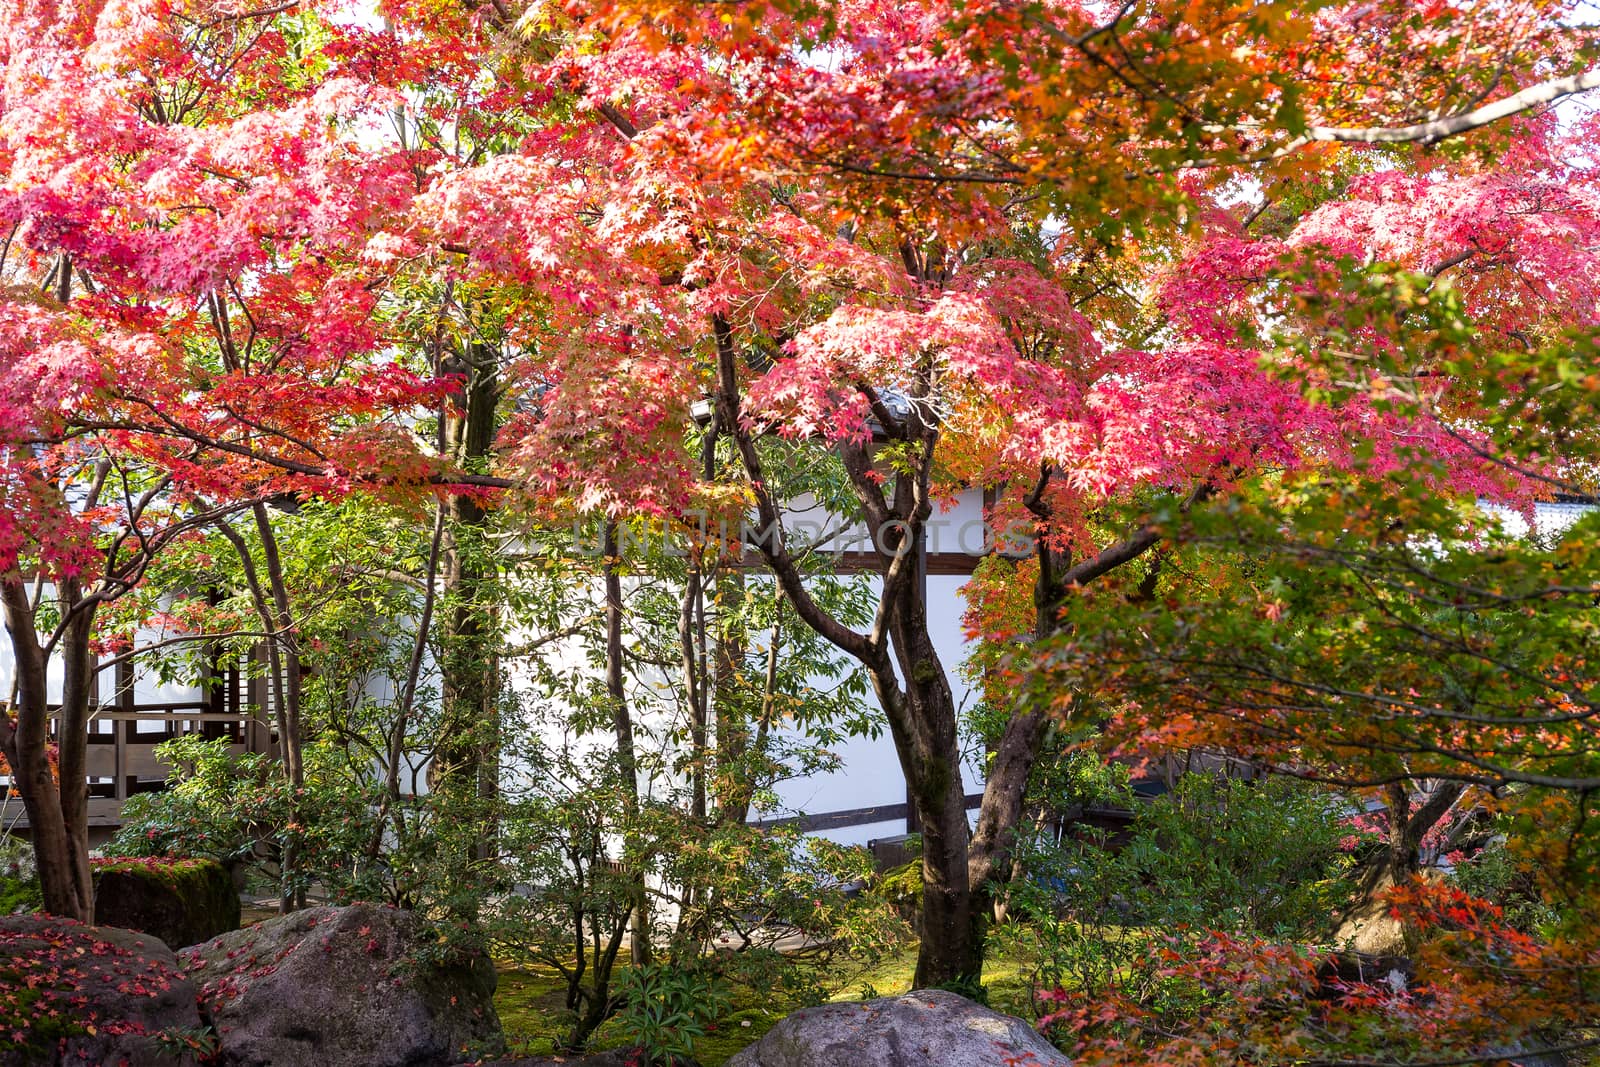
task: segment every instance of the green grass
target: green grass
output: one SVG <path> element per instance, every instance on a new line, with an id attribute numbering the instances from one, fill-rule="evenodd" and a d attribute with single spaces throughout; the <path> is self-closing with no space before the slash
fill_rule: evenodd
<path id="1" fill-rule="evenodd" d="M 997 944 L 991 948 L 984 967 L 983 978 L 990 1006 L 999 1011 L 1028 1018 L 1032 1015 L 1030 977 L 1033 967 L 1027 960 L 1001 951 Z M 918 948 L 913 944 L 860 969 L 852 976 L 850 985 L 840 988 L 828 999 L 836 1001 L 863 999 L 870 996 L 891 996 L 911 991 Z"/>
<path id="2" fill-rule="evenodd" d="M 502 967 L 494 1000 L 513 1054 L 525 1056 L 552 1055 L 565 1031 L 564 984 L 554 970 Z M 736 985 L 732 987 L 730 1009 L 714 1031 L 696 1043 L 696 1057 L 706 1067 L 720 1067 L 736 1053 L 756 1041 L 788 1014 L 805 1006 L 805 1002 L 771 989 Z M 800 976 L 816 980 L 826 1000 L 841 1001 L 902 994 L 911 990 L 917 949 L 913 943 L 870 963 L 836 959 L 820 970 L 813 961 L 797 959 L 791 964 Z M 1021 959 L 992 953 L 985 967 L 985 982 L 992 1008 L 1029 1018 L 1029 964 Z M 623 1042 L 612 1022 L 599 1028 L 592 1045 L 596 1050 L 619 1047 Z"/>
<path id="3" fill-rule="evenodd" d="M 523 1056 L 543 1056 L 555 1053 L 557 1043 L 566 1033 L 568 1025 L 564 1003 L 564 983 L 554 970 L 519 968 L 502 968 L 494 1000 L 512 1054 Z M 774 1003 L 770 991 L 761 992 L 735 985 L 728 1015 L 718 1021 L 715 1030 L 696 1043 L 696 1057 L 706 1067 L 720 1067 L 733 1055 L 762 1036 L 799 1004 Z M 595 1050 L 618 1047 L 624 1043 L 613 1022 L 601 1026 L 592 1043 Z M 620 985 L 620 972 L 615 981 Z"/>
<path id="4" fill-rule="evenodd" d="M 42 907 L 42 898 L 39 882 L 35 879 L 24 879 L 8 876 L 0 876 L 0 915 L 9 915 L 19 911 L 33 911 Z"/>

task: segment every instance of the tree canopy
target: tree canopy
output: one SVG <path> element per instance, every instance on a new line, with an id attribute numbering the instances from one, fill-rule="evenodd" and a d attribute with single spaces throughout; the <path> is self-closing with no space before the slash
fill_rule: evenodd
<path id="1" fill-rule="evenodd" d="M 1600 84 L 1594 33 L 1563 0 L 1433 2 L 699 0 L 14 0 L 0 19 L 0 586 L 19 684 L 0 741 L 36 830 L 47 907 L 91 915 L 82 777 L 93 678 L 146 608 L 151 574 L 201 579 L 192 554 L 224 537 L 250 600 L 227 608 L 267 635 L 291 784 L 298 787 L 310 628 L 292 617 L 311 571 L 284 565 L 270 508 L 377 507 L 406 527 L 420 629 L 405 645 L 395 716 L 371 750 L 389 769 L 373 844 L 404 830 L 397 776 L 434 627 L 442 672 L 436 783 L 493 802 L 506 597 L 495 581 L 518 576 L 494 538 L 535 546 L 550 522 L 597 522 L 608 551 L 581 579 L 601 584 L 605 711 L 630 799 L 641 771 L 628 704 L 617 526 L 640 521 L 694 536 L 664 662 L 686 687 L 694 774 L 709 775 L 708 736 L 744 755 L 772 730 L 776 664 L 763 702 L 741 691 L 760 627 L 822 669 L 840 661 L 877 701 L 923 833 L 919 983 L 975 983 L 1041 757 L 1075 743 L 1140 758 L 1203 746 L 1353 789 L 1450 785 L 1531 826 L 1526 847 L 1562 856 L 1566 890 L 1593 891 L 1594 704 L 1588 691 L 1593 521 L 1554 548 L 1501 534 L 1479 501 L 1527 515 L 1540 499 L 1594 500 L 1594 333 L 1600 313 L 1600 130 L 1581 95 Z M 963 723 L 932 637 L 918 555 L 941 500 L 982 488 L 990 524 L 1028 530 L 1028 559 L 986 558 L 966 591 L 975 671 L 996 722 L 975 829 L 962 791 Z M 732 545 L 707 517 L 777 531 L 802 493 L 876 531 L 876 585 L 862 599 L 819 581 L 802 545 L 783 535 Z M 696 786 L 694 817 L 744 824 L 753 792 L 748 769 L 727 769 L 719 787 Z M 758 561 L 778 599 L 750 586 L 729 557 Z M 1396 841 L 1424 831 L 1393 792 Z M 642 879 L 624 884 L 623 918 L 648 908 Z M 713 656 L 704 638 L 707 602 L 726 623 Z M 59 708 L 47 696 L 50 658 L 66 664 Z"/>

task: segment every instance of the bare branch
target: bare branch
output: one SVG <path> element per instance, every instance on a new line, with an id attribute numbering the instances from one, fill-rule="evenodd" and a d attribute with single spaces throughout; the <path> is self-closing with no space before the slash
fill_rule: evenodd
<path id="1" fill-rule="evenodd" d="M 1465 112 L 1422 123 L 1399 127 L 1311 127 L 1304 136 L 1291 142 L 1283 151 L 1290 151 L 1312 142 L 1366 143 L 1419 143 L 1430 144 L 1477 129 L 1560 99 L 1600 87 L 1600 68 L 1568 77 L 1544 82 L 1487 105 Z"/>

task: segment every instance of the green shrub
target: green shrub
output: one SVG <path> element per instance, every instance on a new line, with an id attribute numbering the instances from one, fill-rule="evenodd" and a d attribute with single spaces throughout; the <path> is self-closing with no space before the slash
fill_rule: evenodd
<path id="1" fill-rule="evenodd" d="M 1336 794 L 1285 778 L 1244 781 L 1195 773 L 1181 778 L 1175 791 L 1156 798 L 1138 812 L 1129 840 L 1113 849 L 1104 838 L 1054 840 L 1041 836 L 1021 842 L 1021 877 L 1011 884 L 1010 903 L 1028 922 L 1001 926 L 995 937 L 1034 960 L 1039 987 L 1118 992 L 1152 1003 L 1174 993 L 1164 978 L 1163 951 L 1179 948 L 1208 928 L 1289 939 L 1314 937 L 1324 932 L 1332 912 L 1349 897 L 1351 860 L 1342 847 L 1349 835 L 1346 805 Z"/>
<path id="2" fill-rule="evenodd" d="M 1174 792 L 1156 798 L 1138 820 L 1134 837 L 1113 861 L 1125 869 L 1133 918 L 1144 922 L 1234 930 L 1284 938 L 1300 938 L 1320 933 L 1332 910 L 1344 901 L 1350 888 L 1340 879 L 1352 866 L 1342 844 L 1349 835 L 1347 802 L 1336 793 L 1280 776 L 1248 781 L 1191 773 L 1180 779 Z"/>
<path id="3" fill-rule="evenodd" d="M 1503 908 L 1506 922 L 1513 927 L 1528 932 L 1541 931 L 1560 922 L 1560 911 L 1542 898 L 1537 883 L 1537 873 L 1529 862 L 1514 855 L 1502 838 L 1495 838 L 1472 856 L 1461 858 L 1451 871 L 1448 882 L 1470 895 L 1491 902 Z"/>
<path id="4" fill-rule="evenodd" d="M 20 912 L 32 912 L 42 907 L 42 893 L 37 879 L 5 875 L 0 875 L 0 915 L 8 915 Z"/>
<path id="5" fill-rule="evenodd" d="M 185 736 L 157 746 L 157 755 L 173 766 L 166 791 L 131 796 L 122 809 L 125 821 L 106 850 L 121 856 L 205 857 L 215 859 L 231 870 L 242 866 L 254 879 L 283 893 L 302 892 L 315 881 L 336 897 L 363 898 L 378 894 L 383 869 L 360 862 L 377 830 L 373 799 L 349 770 L 344 754 L 329 745 L 309 744 L 304 751 L 304 786 L 297 791 L 286 781 L 281 764 L 265 754 L 230 752 L 228 740 Z"/>
<path id="6" fill-rule="evenodd" d="M 32 849 L 29 843 L 19 838 L 0 836 L 0 916 L 35 911 L 42 907 L 42 892 L 35 873 Z"/>
<path id="7" fill-rule="evenodd" d="M 725 983 L 717 974 L 704 967 L 681 968 L 667 965 L 633 967 L 626 972 L 623 983 L 623 1006 L 614 1025 L 627 1042 L 644 1053 L 645 1067 L 670 1067 L 693 1058 L 696 1043 L 728 1010 L 730 997 Z"/>
<path id="8" fill-rule="evenodd" d="M 804 838 L 795 827 L 761 828 L 734 821 L 712 823 L 653 797 L 630 800 L 613 755 L 531 743 L 524 757 L 531 772 L 518 787 L 504 789 L 497 802 L 498 887 L 484 885 L 485 870 L 449 879 L 434 875 L 418 890 L 424 909 L 469 921 L 487 937 L 498 959 L 525 968 L 550 968 L 564 975 L 564 1017 L 571 1025 L 560 1046 L 571 1053 L 586 1049 L 597 1031 L 629 1003 L 621 990 L 635 932 L 647 932 L 651 958 L 702 975 L 714 967 L 718 980 L 765 988 L 787 1005 L 821 1000 L 816 966 L 801 967 L 777 950 L 781 940 L 803 940 L 808 964 L 831 960 L 847 952 L 867 958 L 898 942 L 905 928 L 879 898 L 847 892 L 871 873 L 871 857 L 865 850 Z M 634 1028 L 643 1034 L 691 1033 L 697 1017 L 682 1001 L 660 992 L 678 981 L 651 974 L 648 985 L 634 990 Z M 662 1036 L 661 1054 L 688 1054 Z M 418 867 L 440 870 L 453 850 L 446 850 L 439 860 Z"/>

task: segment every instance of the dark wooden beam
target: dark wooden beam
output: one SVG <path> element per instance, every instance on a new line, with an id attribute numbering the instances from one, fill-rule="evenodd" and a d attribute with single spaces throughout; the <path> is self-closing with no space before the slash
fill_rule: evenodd
<path id="1" fill-rule="evenodd" d="M 907 803 L 894 803 L 821 813 L 754 821 L 750 825 L 760 828 L 797 827 L 804 833 L 848 828 L 906 819 L 911 811 Z M 967 810 L 976 810 L 982 803 L 982 792 L 966 795 Z"/>

